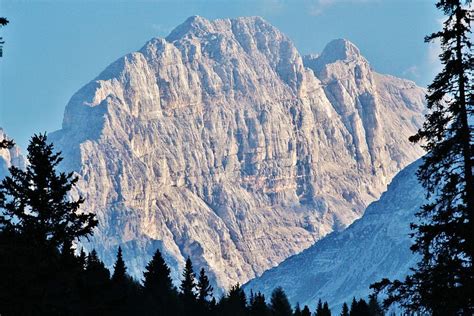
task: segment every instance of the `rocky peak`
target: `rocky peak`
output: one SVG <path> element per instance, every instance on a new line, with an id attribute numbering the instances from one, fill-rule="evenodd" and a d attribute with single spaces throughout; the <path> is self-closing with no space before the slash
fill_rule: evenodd
<path id="1" fill-rule="evenodd" d="M 192 16 L 165 39 L 152 39 L 141 49 L 119 59 L 72 97 L 65 111 L 63 129 L 51 135 L 51 139 L 64 154 L 64 167 L 77 171 L 81 178 L 77 188 L 86 199 L 85 209 L 98 213 L 100 226 L 91 243 L 110 266 L 118 245 L 122 245 L 131 272 L 138 276 L 157 246 L 165 253 L 175 272 L 189 255 L 197 265 L 208 268 L 215 283 L 222 288 L 250 279 L 293 254 L 301 251 L 329 232 L 347 225 L 360 216 L 367 204 L 379 197 L 394 174 L 422 153 L 406 139 L 421 126 L 424 89 L 405 85 L 404 81 L 376 74 L 367 65 L 358 76 L 356 66 L 364 64 L 337 61 L 325 65 L 322 74 L 306 67 L 290 39 L 259 17 L 212 20 Z M 384 114 L 382 125 L 380 113 Z"/>

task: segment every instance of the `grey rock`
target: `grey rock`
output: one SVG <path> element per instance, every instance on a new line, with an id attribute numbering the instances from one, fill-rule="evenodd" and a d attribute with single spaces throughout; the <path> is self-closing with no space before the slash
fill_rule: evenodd
<path id="1" fill-rule="evenodd" d="M 325 235 L 348 225 L 361 216 L 366 206 L 380 196 L 395 173 L 420 156 L 421 150 L 406 140 L 421 125 L 425 91 L 412 82 L 375 73 L 351 42 L 341 40 L 331 43 L 321 55 L 306 65 L 291 40 L 260 17 L 208 20 L 201 17 L 191 17 L 173 31 L 166 39 L 154 38 L 138 51 L 120 58 L 73 96 L 66 108 L 62 128 L 50 137 L 65 156 L 63 168 L 76 171 L 81 179 L 76 193 L 86 197 L 84 209 L 96 213 L 100 224 L 92 240 L 83 244 L 88 249 L 95 247 L 108 266 L 112 266 L 117 246 L 122 244 L 129 269 L 138 279 L 156 246 L 165 253 L 177 279 L 185 258 L 190 255 L 196 267 L 205 267 L 218 287 L 222 289 L 238 282 L 245 282 L 308 247 Z"/>

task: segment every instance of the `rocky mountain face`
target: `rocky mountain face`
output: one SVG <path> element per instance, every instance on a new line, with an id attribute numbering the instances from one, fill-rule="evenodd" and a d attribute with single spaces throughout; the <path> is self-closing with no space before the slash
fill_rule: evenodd
<path id="1" fill-rule="evenodd" d="M 384 278 L 395 279 L 402 279 L 409 272 L 409 268 L 415 266 L 419 258 L 409 250 L 411 243 L 409 236 L 410 230 L 410 224 L 416 220 L 414 215 L 426 201 L 424 197 L 426 193 L 419 183 L 415 174 L 421 161 L 417 161 L 406 168 L 397 175 L 379 200 L 370 204 L 362 218 L 356 221 L 345 230 L 332 233 L 301 253 L 291 257 L 284 261 L 278 266 L 265 272 L 262 276 L 251 281 L 245 285 L 246 290 L 260 291 L 268 296 L 276 286 L 282 286 L 293 304 L 297 302 L 314 307 L 319 299 L 327 300 L 335 313 L 346 301 L 349 305 L 353 298 L 367 297 L 370 293 L 369 285 Z"/>
<path id="2" fill-rule="evenodd" d="M 306 249 L 323 236 L 348 225 L 361 216 L 366 206 L 379 197 L 394 174 L 421 155 L 421 151 L 406 140 L 421 125 L 425 91 L 412 82 L 376 73 L 354 45 L 346 40 L 336 40 L 330 43 L 319 57 L 302 57 L 286 36 L 259 17 L 228 19 L 210 21 L 200 17 L 191 17 L 164 39 L 154 38 L 138 51 L 120 58 L 73 96 L 66 107 L 62 129 L 49 136 L 65 156 L 63 167 L 77 172 L 81 178 L 77 192 L 86 198 L 84 209 L 95 212 L 101 224 L 87 248 L 95 247 L 108 265 L 112 265 L 118 245 L 122 245 L 129 270 L 138 277 L 155 248 L 161 248 L 178 279 L 177 269 L 189 255 L 197 267 L 206 267 L 216 285 L 224 289 L 237 282 L 245 282 L 294 254 Z"/>
<path id="3" fill-rule="evenodd" d="M 8 174 L 8 170 L 12 165 L 21 169 L 24 169 L 26 166 L 26 158 L 22 155 L 19 147 L 15 145 L 10 149 L 0 149 L 0 180 L 4 178 Z M 0 141 L 7 139 L 11 139 L 0 126 Z"/>

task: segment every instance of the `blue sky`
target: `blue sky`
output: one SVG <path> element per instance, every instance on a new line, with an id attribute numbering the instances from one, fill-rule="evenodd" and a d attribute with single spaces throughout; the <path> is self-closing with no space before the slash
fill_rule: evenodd
<path id="1" fill-rule="evenodd" d="M 376 71 L 410 79 L 425 87 L 429 83 L 438 69 L 436 46 L 423 43 L 423 36 L 440 28 L 440 17 L 431 0 L 251 0 L 164 1 L 158 0 L 139 1 L 107 0 L 85 1 L 72 0 L 52 1 L 0 0 L 0 16 L 5 16 L 12 22 L 0 30 L 0 34 L 6 42 L 4 46 L 4 57 L 0 59 L 0 125 L 24 148 L 33 133 L 54 131 L 61 127 L 64 108 L 72 94 L 89 81 L 93 79 L 108 65 L 118 58 L 143 46 L 146 41 L 154 37 L 164 37 L 175 27 L 191 15 L 199 15 L 209 19 L 242 16 L 262 16 L 290 37 L 302 54 L 320 52 L 329 41 L 335 38 L 347 38 L 357 45 Z"/>

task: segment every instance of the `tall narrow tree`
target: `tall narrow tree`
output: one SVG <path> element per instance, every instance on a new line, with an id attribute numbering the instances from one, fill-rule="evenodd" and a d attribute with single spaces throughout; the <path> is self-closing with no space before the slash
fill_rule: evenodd
<path id="1" fill-rule="evenodd" d="M 199 275 L 198 280 L 197 287 L 196 285 L 198 296 L 198 301 L 203 304 L 207 302 L 208 300 L 212 298 L 213 292 L 213 288 L 210 284 L 209 280 L 205 272 L 204 268 L 202 268 Z"/>
<path id="2" fill-rule="evenodd" d="M 7 314 L 49 314 L 53 313 L 65 314 L 70 313 L 75 302 L 70 301 L 76 292 L 75 288 L 79 274 L 82 270 L 71 250 L 71 245 L 73 241 L 91 234 L 96 222 L 94 215 L 80 212 L 79 208 L 83 201 L 82 197 L 74 201 L 69 194 L 78 180 L 72 173 L 59 173 L 57 168 L 62 159 L 60 153 L 56 153 L 52 144 L 48 143 L 46 135 L 33 135 L 28 147 L 28 157 L 29 164 L 25 171 L 12 166 L 9 170 L 10 175 L 4 178 L 0 185 L 0 302 L 6 302 L 10 309 L 0 311 Z M 10 147 L 14 143 L 2 140 L 0 147 Z"/>
<path id="3" fill-rule="evenodd" d="M 197 296 L 196 293 L 195 274 L 193 270 L 192 260 L 188 257 L 186 261 L 185 266 L 183 272 L 183 278 L 180 287 L 180 293 L 184 300 L 191 302 L 195 301 Z"/>
<path id="4" fill-rule="evenodd" d="M 171 273 L 170 269 L 163 258 L 161 252 L 157 249 L 151 260 L 145 268 L 143 285 L 145 292 L 158 297 L 169 297 L 174 290 L 175 290 L 172 281 L 170 274 Z"/>
<path id="5" fill-rule="evenodd" d="M 286 293 L 284 291 L 281 287 L 277 287 L 277 288 L 273 290 L 271 297 L 270 304 L 270 309 L 272 313 L 272 315 L 279 316 L 291 316 L 292 314 L 292 309 L 287 297 Z"/>
<path id="6" fill-rule="evenodd" d="M 418 177 L 425 189 L 430 200 L 417 214 L 419 222 L 412 224 L 414 243 L 411 249 L 421 255 L 421 260 L 405 280 L 391 282 L 385 279 L 373 286 L 378 291 L 387 288 L 389 295 L 384 302 L 385 307 L 395 302 L 410 312 L 425 312 L 442 315 L 474 314 L 474 269 L 473 265 L 474 249 L 474 180 L 473 176 L 474 156 L 473 134 L 474 130 L 474 65 L 471 26 L 474 17 L 470 0 L 439 0 L 436 5 L 446 16 L 442 30 L 427 37 L 425 41 L 440 40 L 442 51 L 440 57 L 443 68 L 429 87 L 427 97 L 429 112 L 423 127 L 409 140 L 422 143 L 427 152 L 418 171 Z"/>
<path id="7" fill-rule="evenodd" d="M 349 309 L 347 303 L 344 303 L 342 307 L 341 313 L 340 316 L 349 316 Z"/>
<path id="8" fill-rule="evenodd" d="M 33 136 L 28 147 L 28 157 L 29 164 L 25 172 L 13 166 L 9 169 L 10 173 L 0 184 L 0 206 L 3 210 L 0 214 L 0 226 L 3 231 L 20 234 L 34 244 L 47 244 L 53 247 L 58 248 L 79 238 L 90 234 L 97 223 L 93 214 L 87 214 L 79 211 L 80 205 L 84 202 L 83 197 L 73 201 L 69 196 L 69 191 L 77 184 L 78 178 L 71 173 L 57 173 L 57 167 L 62 160 L 61 153 L 55 153 L 53 145 L 47 142 L 47 136 L 42 134 Z"/>
<path id="9" fill-rule="evenodd" d="M 123 284 L 126 282 L 127 278 L 126 266 L 124 261 L 123 259 L 122 250 L 120 246 L 118 248 L 117 254 L 116 261 L 114 265 L 114 270 L 111 279 L 112 282 L 116 284 Z"/>

